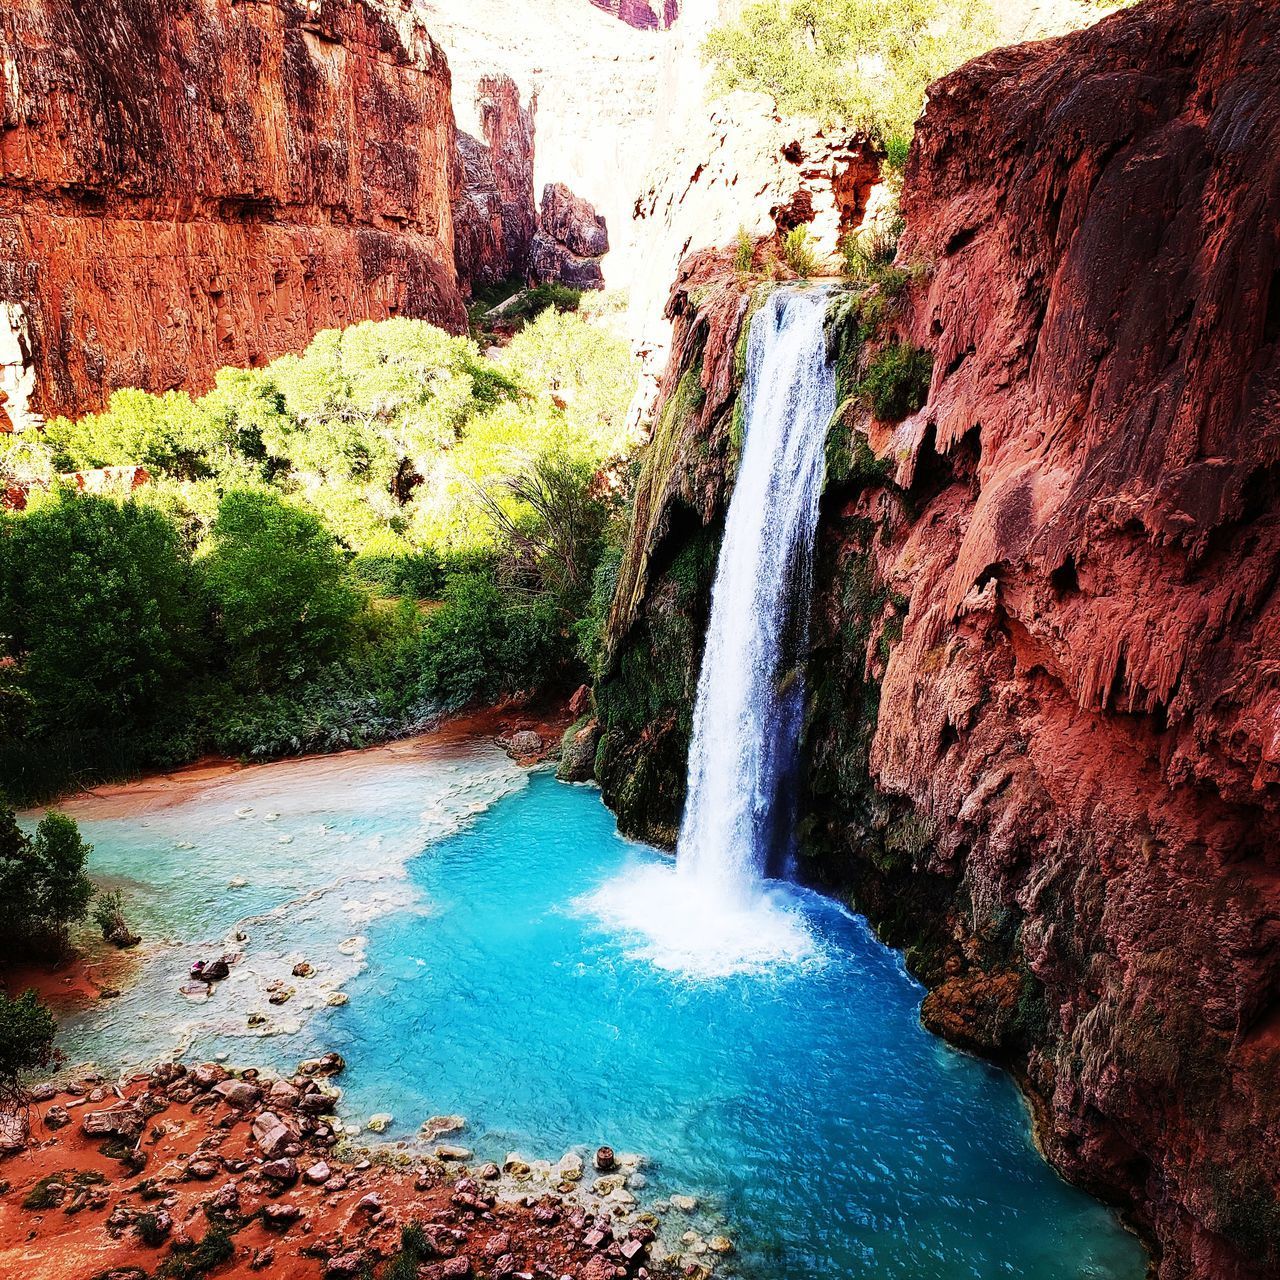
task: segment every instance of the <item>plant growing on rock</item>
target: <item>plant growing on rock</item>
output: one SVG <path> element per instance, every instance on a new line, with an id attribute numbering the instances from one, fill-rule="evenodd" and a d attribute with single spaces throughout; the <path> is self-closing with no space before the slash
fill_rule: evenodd
<path id="1" fill-rule="evenodd" d="M 919 409 L 927 400 L 934 359 L 929 353 L 913 346 L 895 341 L 880 349 L 869 361 L 861 379 L 860 392 L 865 401 L 881 421 L 898 421 Z"/>
<path id="2" fill-rule="evenodd" d="M 787 233 L 782 242 L 782 258 L 788 268 L 800 279 L 805 280 L 820 273 L 821 264 L 809 226 L 805 224 L 800 224 Z"/>
<path id="3" fill-rule="evenodd" d="M 135 946 L 141 939 L 129 929 L 123 908 L 123 895 L 118 889 L 98 894 L 92 910 L 92 918 L 100 929 L 103 939 L 123 949 Z"/>

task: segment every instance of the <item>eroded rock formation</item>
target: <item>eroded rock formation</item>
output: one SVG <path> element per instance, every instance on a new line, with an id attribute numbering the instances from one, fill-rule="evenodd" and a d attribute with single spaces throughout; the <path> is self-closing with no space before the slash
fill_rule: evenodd
<path id="1" fill-rule="evenodd" d="M 640 30 L 668 29 L 675 23 L 680 14 L 680 0 L 590 0 L 595 7 L 613 15 L 626 24 Z"/>
<path id="2" fill-rule="evenodd" d="M 604 283 L 601 260 L 610 247 L 606 222 L 586 200 L 576 195 L 565 184 L 548 184 L 543 193 L 537 232 L 533 241 L 530 258 L 530 272 L 539 281 L 556 280 L 578 288 L 599 289 Z"/>
<path id="3" fill-rule="evenodd" d="M 462 131 L 458 135 L 462 180 L 453 207 L 456 260 L 461 280 L 471 283 L 494 283 L 526 273 L 537 222 L 533 183 L 534 178 L 536 97 L 523 104 L 517 84 L 508 76 L 482 77 L 477 89 L 476 109 L 484 142 Z"/>
<path id="4" fill-rule="evenodd" d="M 27 337 L 34 380 L 31 408 L 73 412 L 94 407 L 113 386 L 202 386 L 220 365 L 254 365 L 303 346 L 318 329 L 370 317 L 417 315 L 457 329 L 465 320 L 454 268 L 450 204 L 456 160 L 448 65 L 406 0 L 375 7 L 360 0 L 266 0 L 262 3 L 114 0 L 88 7 L 65 0 L 18 0 L 0 13 L 0 126 L 0 294 Z M 15 376 L 8 373 L 4 389 L 12 401 Z"/>
<path id="5" fill-rule="evenodd" d="M 985 56 L 935 85 L 909 168 L 904 200 L 910 230 L 898 259 L 927 269 L 878 336 L 928 348 L 935 362 L 925 407 L 899 424 L 854 413 L 844 459 L 825 496 L 817 557 L 807 731 L 806 875 L 853 898 L 931 987 L 924 1019 L 952 1039 L 1007 1062 L 1028 1086 L 1048 1156 L 1071 1177 L 1124 1207 L 1154 1245 L 1163 1280 L 1195 1276 L 1255 1280 L 1280 1270 L 1280 594 L 1280 9 L 1234 0 L 1152 0 L 1078 34 Z M 692 261 L 673 298 L 677 337 L 615 605 L 612 661 L 596 690 L 602 783 L 628 828 L 670 840 L 681 801 L 684 749 L 714 557 L 734 463 L 733 358 L 749 302 L 723 257 Z"/>

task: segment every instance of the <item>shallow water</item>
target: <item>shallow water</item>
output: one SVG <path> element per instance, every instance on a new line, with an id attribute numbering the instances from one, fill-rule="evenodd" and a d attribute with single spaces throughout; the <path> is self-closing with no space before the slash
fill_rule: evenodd
<path id="1" fill-rule="evenodd" d="M 377 1111 L 395 1115 L 388 1138 L 410 1137 L 429 1114 L 459 1113 L 469 1124 L 455 1141 L 500 1160 L 509 1151 L 550 1158 L 606 1143 L 647 1156 L 645 1197 L 685 1191 L 702 1197 L 698 1230 L 732 1235 L 741 1272 L 772 1277 L 1111 1277 L 1138 1280 L 1143 1253 L 1106 1210 L 1058 1180 L 1033 1150 L 1025 1111 L 1009 1078 L 931 1038 L 918 1024 L 920 989 L 860 922 L 818 896 L 776 885 L 756 928 L 723 919 L 714 902 L 674 912 L 672 863 L 658 853 L 622 840 L 596 792 L 535 774 L 527 783 L 491 752 L 476 751 L 445 775 L 436 764 L 363 769 L 348 787 L 339 768 L 314 779 L 304 765 L 267 788 L 251 776 L 148 818 L 85 823 L 97 846 L 92 867 L 154 884 L 148 918 L 176 937 L 164 977 L 77 1019 L 68 1030 L 79 1055 L 121 1067 L 189 1042 L 191 1058 L 229 1051 L 233 1060 L 286 1064 L 323 1047 L 346 1055 L 344 1118 L 358 1123 Z M 250 912 L 266 918 L 246 925 L 248 959 L 207 1005 L 190 1006 L 172 990 L 193 950 L 185 939 L 229 933 Z M 282 1010 L 300 1029 L 247 1045 L 241 1028 L 270 974 L 284 972 L 295 955 L 322 966 Z M 341 985 L 351 1003 L 328 1008 L 311 984 Z M 342 956 L 336 943 L 359 936 L 358 952 Z M 173 873 L 175 853 L 200 879 Z M 251 882 L 236 892 L 224 887 L 237 874 Z"/>

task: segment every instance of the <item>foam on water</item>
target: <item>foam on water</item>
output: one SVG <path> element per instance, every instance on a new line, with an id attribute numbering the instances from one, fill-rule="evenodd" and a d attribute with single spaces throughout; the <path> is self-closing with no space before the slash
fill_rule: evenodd
<path id="1" fill-rule="evenodd" d="M 721 978 L 739 974 L 808 967 L 822 962 L 824 951 L 810 931 L 804 917 L 781 892 L 765 889 L 749 900 L 724 899 L 717 885 L 682 875 L 671 862 L 636 866 L 576 901 L 575 906 L 624 939 L 628 957 L 694 979 Z"/>

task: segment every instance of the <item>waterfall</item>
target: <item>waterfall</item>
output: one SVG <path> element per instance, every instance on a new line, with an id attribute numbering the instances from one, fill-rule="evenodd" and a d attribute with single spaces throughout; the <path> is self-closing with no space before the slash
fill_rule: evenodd
<path id="1" fill-rule="evenodd" d="M 827 359 L 823 328 L 826 298 L 824 292 L 779 290 L 756 313 L 749 332 L 744 397 L 745 437 L 714 584 L 711 616 L 698 686 L 688 770 L 687 798 L 678 845 L 679 874 L 734 900 L 749 898 L 764 875 L 779 868 L 789 852 L 794 826 L 793 776 L 803 704 L 803 686 L 798 664 L 806 644 L 814 537 L 823 480 L 827 428 L 836 407 L 835 374 Z"/>

